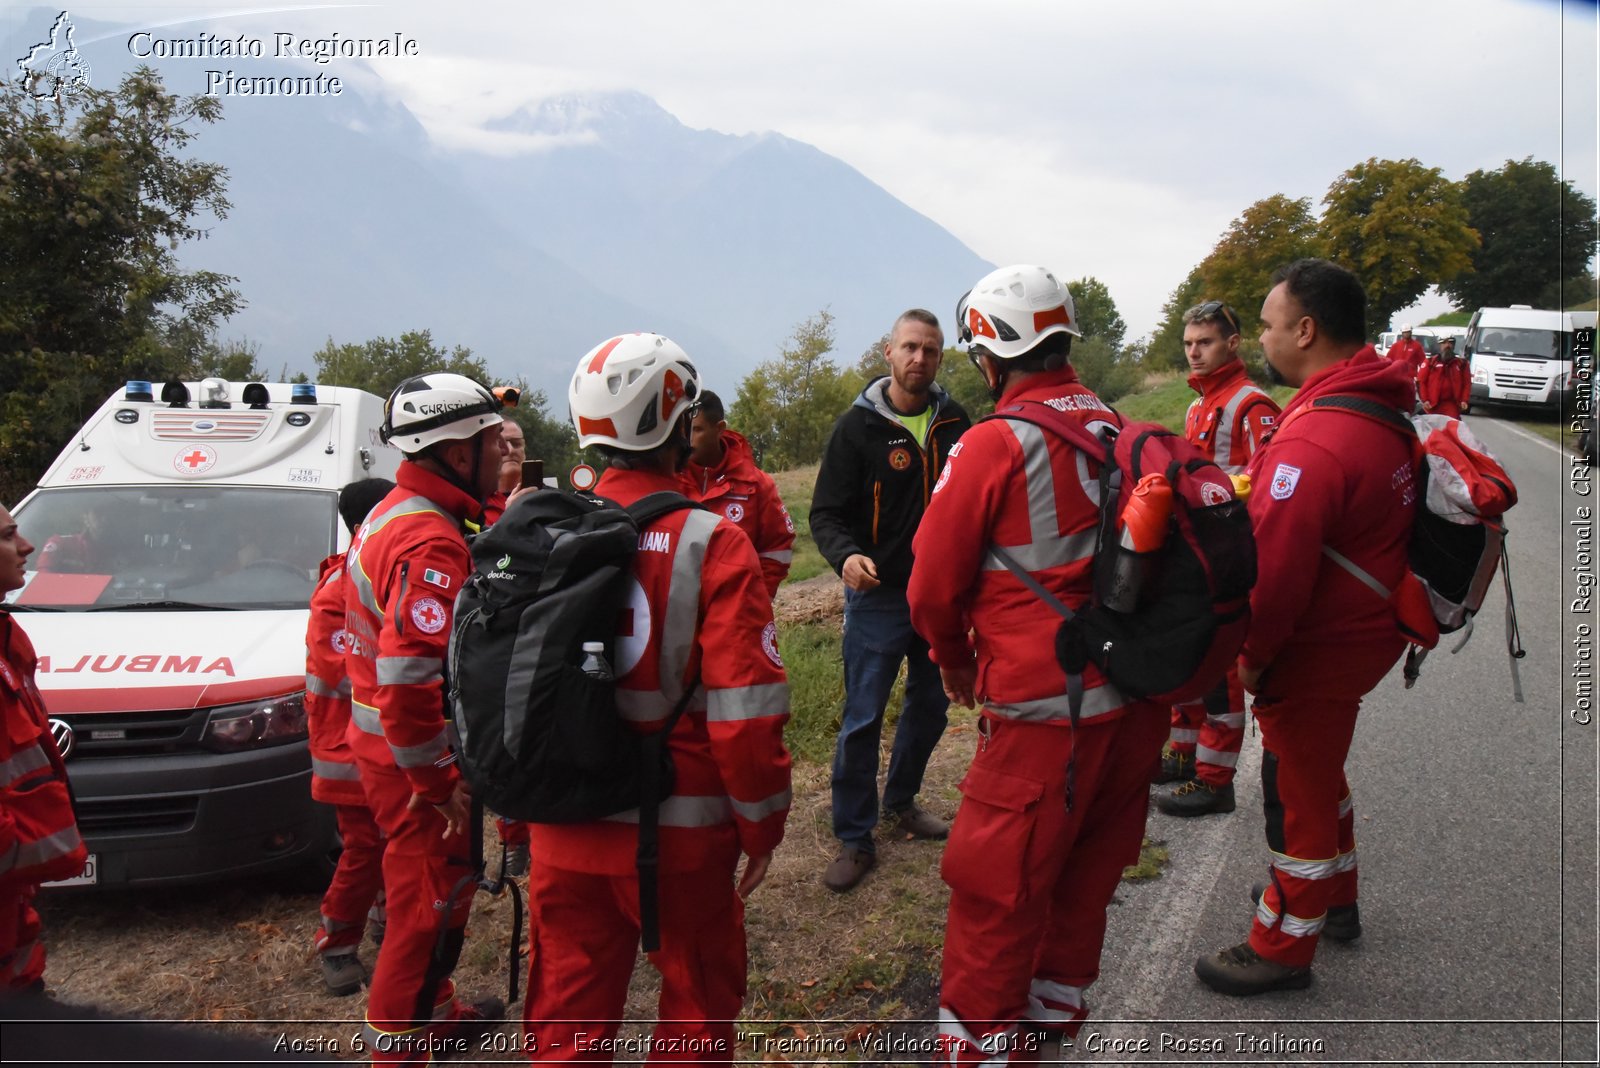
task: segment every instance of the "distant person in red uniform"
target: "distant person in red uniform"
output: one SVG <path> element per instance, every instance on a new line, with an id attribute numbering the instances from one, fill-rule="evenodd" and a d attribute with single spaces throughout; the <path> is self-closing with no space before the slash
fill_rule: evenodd
<path id="1" fill-rule="evenodd" d="M 684 473 L 689 495 L 730 520 L 748 535 L 759 556 L 769 597 L 774 597 L 790 568 L 796 529 L 771 476 L 757 467 L 751 448 L 744 437 L 726 426 L 724 405 L 716 393 L 704 390 L 695 409 L 691 430 L 692 452 Z"/>
<path id="2" fill-rule="evenodd" d="M 383 862 L 388 924 L 370 984 L 365 1036 L 375 1062 L 406 1063 L 430 1060 L 429 1038 L 470 1034 L 505 1011 L 497 998 L 470 1004 L 457 1001 L 451 976 L 461 952 L 471 901 L 471 883 L 457 893 L 462 878 L 471 874 L 466 833 L 471 810 L 467 787 L 457 768 L 445 717 L 444 670 L 454 600 L 472 567 L 463 529 L 482 520 L 482 502 L 496 487 L 503 458 L 501 403 L 481 385 L 459 374 L 433 373 L 407 378 L 387 399 L 381 435 L 405 455 L 396 475 L 397 487 L 376 506 L 358 531 L 346 559 L 347 664 L 352 685 L 352 711 L 347 739 L 357 759 L 365 794 L 388 841 Z"/>
<path id="3" fill-rule="evenodd" d="M 1200 395 L 1186 411 L 1184 437 L 1231 475 L 1241 475 L 1264 436 L 1272 430 L 1280 408 L 1267 393 L 1252 383 L 1238 353 L 1240 334 L 1237 314 L 1221 301 L 1207 301 L 1188 310 L 1184 316 L 1184 352 L 1191 371 L 1188 383 Z M 1214 812 L 1233 812 L 1235 805 L 1233 778 L 1244 735 L 1245 701 L 1236 671 L 1232 671 L 1202 700 L 1172 707 L 1171 732 L 1157 783 L 1178 782 L 1177 786 L 1156 796 L 1156 806 L 1167 814 L 1189 817 Z"/>
<path id="4" fill-rule="evenodd" d="M 990 551 L 1001 547 L 1067 607 L 1081 607 L 1090 599 L 1098 506 L 1090 496 L 1100 464 L 1038 425 L 997 417 L 971 427 L 952 450 L 915 535 L 915 557 L 907 592 L 912 624 L 927 641 L 949 700 L 968 707 L 981 703 L 976 752 L 961 786 L 963 797 L 946 845 L 941 874 L 951 890 L 940 993 L 937 1063 L 973 1068 L 1038 1060 L 1038 1031 L 1072 1037 L 1088 1014 L 1085 990 L 1098 978 L 1107 907 L 1126 867 L 1138 860 L 1150 788 L 1169 718 L 1165 706 L 1124 696 L 1090 665 L 1077 698 L 1054 652 L 1059 617 Z M 1079 381 L 1067 358 L 1078 327 L 1069 290 L 1041 266 L 1017 265 L 985 275 L 957 307 L 957 327 L 999 408 L 1045 403 L 1093 428 L 1120 425 L 1119 417 Z"/>
<path id="5" fill-rule="evenodd" d="M 755 550 L 732 522 L 712 511 L 688 508 L 661 517 L 631 564 L 634 610 L 615 641 L 617 702 L 622 715 L 643 733 L 658 731 L 689 687 L 699 685 L 704 697 L 693 697 L 667 740 L 677 774 L 672 793 L 659 805 L 659 948 L 649 955 L 662 980 L 649 1060 L 730 1065 L 746 983 L 745 899 L 761 884 L 783 832 L 791 798 L 790 759 L 782 738 L 790 703 L 769 602 Z M 530 824 L 533 862 L 529 883 L 531 933 L 526 1025 L 531 1060 L 591 1060 L 609 1063 L 639 948 L 638 810 L 602 820 L 570 825 Z M 682 348 L 660 335 L 641 333 L 611 338 L 582 357 L 568 391 L 580 448 L 598 447 L 610 463 L 595 492 L 625 506 L 657 491 L 676 491 L 689 450 L 689 410 L 699 391 L 698 375 Z"/>
<path id="6" fill-rule="evenodd" d="M 1446 337 L 1439 341 L 1439 353 L 1424 360 L 1417 374 L 1418 398 L 1425 413 L 1444 415 L 1457 418 L 1469 410 L 1471 378 L 1468 362 L 1454 353 L 1454 338 Z"/>
<path id="7" fill-rule="evenodd" d="M 78 832 L 63 759 L 52 736 L 47 711 L 35 681 L 37 658 L 33 646 L 7 606 L 0 605 L 0 996 L 42 992 L 46 957 L 40 918 L 33 905 L 40 884 L 81 874 L 88 854 Z M 0 507 L 0 596 L 22 588 L 27 557 L 34 551 L 7 509 Z"/>
<path id="8" fill-rule="evenodd" d="M 307 635 L 306 694 L 305 698 L 312 766 L 311 792 L 313 799 L 333 806 L 342 846 L 337 866 L 319 907 L 321 920 L 314 942 L 327 990 L 337 997 L 357 993 L 366 975 L 357 953 L 373 909 L 381 908 L 383 851 L 386 843 L 370 808 L 348 740 L 351 686 L 345 660 L 349 637 L 345 628 L 345 553 L 336 553 L 322 563 L 317 587 L 311 598 Z M 339 495 L 339 514 L 352 535 L 377 503 L 395 487 L 389 479 L 364 479 L 344 486 Z"/>
<path id="9" fill-rule="evenodd" d="M 1426 355 L 1423 345 L 1413 337 L 1413 325 L 1405 322 L 1401 327 L 1400 335 L 1388 351 L 1387 358 L 1391 361 L 1405 364 L 1410 374 L 1415 378 Z"/>
<path id="10" fill-rule="evenodd" d="M 1262 309 L 1262 344 L 1271 373 L 1300 390 L 1283 411 L 1278 428 L 1251 461 L 1249 507 L 1257 548 L 1259 577 L 1251 596 L 1252 618 L 1238 666 L 1241 683 L 1252 693 L 1264 751 L 1262 779 L 1271 867 L 1247 941 L 1196 961 L 1197 976 L 1225 995 L 1247 995 L 1308 986 L 1319 936 L 1349 940 L 1360 936 L 1352 800 L 1343 770 L 1361 700 L 1392 667 L 1406 646 L 1389 603 L 1337 562 L 1340 555 L 1392 590 L 1408 573 L 1407 549 L 1416 507 L 1415 459 L 1406 441 L 1355 412 L 1315 409 L 1316 399 L 1335 394 L 1359 397 L 1407 413 L 1414 402 L 1412 379 L 1403 361 L 1384 361 L 1364 339 L 1365 295 L 1356 276 L 1324 260 L 1300 260 L 1279 269 Z"/>

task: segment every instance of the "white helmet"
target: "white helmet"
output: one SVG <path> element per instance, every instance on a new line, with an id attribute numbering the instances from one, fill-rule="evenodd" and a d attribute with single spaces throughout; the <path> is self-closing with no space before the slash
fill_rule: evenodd
<path id="1" fill-rule="evenodd" d="M 579 362 L 569 388 L 569 412 L 579 436 L 579 446 L 606 445 L 628 451 L 649 451 L 666 441 L 681 414 L 691 407 L 700 394 L 700 378 L 688 355 L 673 341 L 655 333 L 635 333 L 612 337 L 589 351 Z"/>
<path id="2" fill-rule="evenodd" d="M 1077 337 L 1082 336 L 1075 324 L 1075 308 L 1070 292 L 1046 268 L 1030 265 L 1015 265 L 997 269 L 984 277 L 957 303 L 958 340 L 971 345 L 980 345 L 995 357 L 1006 360 L 1023 356 L 1051 334 L 1064 333 Z"/>
<path id="3" fill-rule="evenodd" d="M 501 423 L 502 402 L 483 386 L 461 374 L 438 372 L 413 376 L 400 383 L 385 402 L 380 438 L 408 454 L 420 453 L 437 442 L 470 439 L 487 427 Z"/>

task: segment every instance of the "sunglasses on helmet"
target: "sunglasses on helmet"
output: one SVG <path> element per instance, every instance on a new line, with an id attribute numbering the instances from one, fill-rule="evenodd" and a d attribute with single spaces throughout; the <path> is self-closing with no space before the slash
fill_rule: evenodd
<path id="1" fill-rule="evenodd" d="M 1221 300 L 1212 300 L 1193 307 L 1186 314 L 1184 318 L 1186 322 L 1208 321 L 1219 317 L 1224 320 L 1233 333 L 1240 332 L 1239 324 L 1234 312 Z"/>

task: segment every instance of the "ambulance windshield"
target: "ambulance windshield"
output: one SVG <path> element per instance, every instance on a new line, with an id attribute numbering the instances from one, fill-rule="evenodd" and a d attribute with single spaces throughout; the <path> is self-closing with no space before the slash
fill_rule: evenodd
<path id="1" fill-rule="evenodd" d="M 19 607 L 63 611 L 113 609 L 296 609 L 308 606 L 322 560 L 336 549 L 336 494 L 254 487 L 170 487 L 106 487 L 44 490 L 14 512 L 20 531 L 37 548 L 27 561 L 27 585 L 7 598 Z"/>

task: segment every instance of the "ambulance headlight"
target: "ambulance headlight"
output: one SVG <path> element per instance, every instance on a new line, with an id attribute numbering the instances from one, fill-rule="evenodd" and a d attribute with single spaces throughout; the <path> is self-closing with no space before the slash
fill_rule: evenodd
<path id="1" fill-rule="evenodd" d="M 304 692 L 255 702 L 220 707 L 211 711 L 201 742 L 206 748 L 221 752 L 231 752 L 289 743 L 308 737 L 307 720 L 304 702 Z"/>

